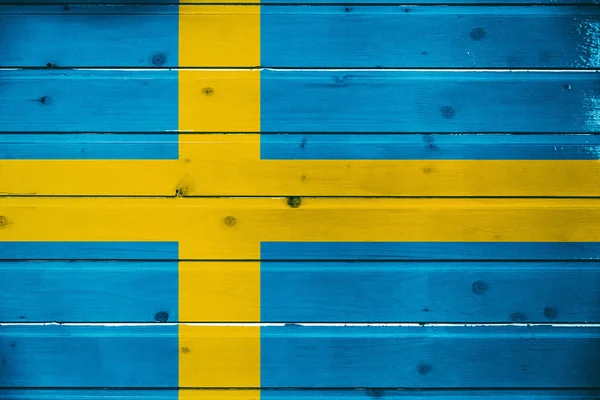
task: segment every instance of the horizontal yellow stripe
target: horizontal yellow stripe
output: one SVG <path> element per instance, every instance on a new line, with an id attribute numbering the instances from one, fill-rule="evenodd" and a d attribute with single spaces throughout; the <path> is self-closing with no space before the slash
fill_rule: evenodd
<path id="1" fill-rule="evenodd" d="M 542 241 L 600 241 L 600 200 L 592 199 L 370 199 L 351 199 L 304 198 L 298 208 L 290 207 L 285 198 L 191 199 L 63 198 L 0 198 L 0 241 L 179 241 L 181 258 L 208 259 L 259 259 L 261 241 Z"/>
<path id="2" fill-rule="evenodd" d="M 194 136 L 180 135 L 179 160 L 167 161 L 136 161 L 0 160 L 0 191 L 4 194 L 76 195 L 176 195 L 250 195 L 382 196 L 600 196 L 600 166 L 597 161 L 487 161 L 467 160 L 459 161 L 355 160 L 349 161 L 283 160 L 260 160 L 260 135 L 208 135 Z"/>

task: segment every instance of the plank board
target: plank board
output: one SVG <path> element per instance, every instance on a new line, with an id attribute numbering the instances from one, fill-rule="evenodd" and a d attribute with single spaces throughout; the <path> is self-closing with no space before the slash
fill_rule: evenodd
<path id="1" fill-rule="evenodd" d="M 592 116 L 597 114 L 597 106 L 592 104 L 600 89 L 599 74 L 558 73 L 501 73 L 479 72 L 475 73 L 363 71 L 313 71 L 291 72 L 268 70 L 261 73 L 261 132 L 281 131 L 336 132 L 585 132 L 597 131 L 599 127 Z"/>
<path id="2" fill-rule="evenodd" d="M 12 35 L 0 49 L 0 67 L 172 67 L 237 66 L 254 67 L 258 65 L 273 67 L 424 67 L 474 68 L 599 68 L 598 46 L 600 14 L 594 7 L 539 6 L 535 7 L 501 6 L 496 7 L 464 6 L 407 6 L 402 8 L 389 6 L 280 6 L 276 5 L 218 6 L 199 5 L 186 7 L 146 5 L 112 7 L 100 6 L 71 6 L 65 11 L 64 6 L 5 6 L 0 11 L 0 26 Z M 237 35 L 240 31 L 249 34 L 257 22 L 260 33 L 255 39 L 261 43 L 242 58 L 232 59 L 224 53 L 247 47 L 249 38 Z M 214 30 L 222 33 L 213 38 Z M 256 22 L 256 14 L 260 14 L 260 21 Z"/>
<path id="3" fill-rule="evenodd" d="M 205 381 L 217 386 L 227 383 L 226 387 L 245 386 L 249 376 L 258 373 L 261 387 L 347 388 L 362 387 L 483 388 L 487 387 L 526 388 L 589 388 L 597 386 L 600 355 L 599 328 L 505 327 L 417 327 L 356 326 L 352 327 L 298 326 L 293 325 L 260 327 L 260 338 L 255 337 L 254 328 L 234 326 L 227 328 L 228 335 L 223 335 L 223 328 L 214 326 L 179 326 L 179 334 L 176 326 L 2 326 L 0 330 L 0 350 L 4 361 L 0 382 L 2 387 L 176 387 L 178 378 L 180 387 L 206 387 Z M 222 357 L 220 361 L 202 350 L 215 345 Z M 256 364 L 254 344 L 260 341 L 260 364 Z M 221 382 L 216 377 L 228 370 L 227 382 Z"/>
<path id="4" fill-rule="evenodd" d="M 599 3 L 593 0 L 487 0 L 448 0 L 442 3 L 437 0 L 411 0 L 409 4 L 465 4 L 486 5 L 510 4 L 527 5 L 545 4 L 550 5 L 562 4 L 569 5 L 594 5 Z M 337 0 L 333 1 L 315 0 L 307 0 L 303 1 L 293 0 L 287 0 L 283 1 L 275 0 L 252 1 L 248 0 L 240 1 L 239 2 L 228 0 L 219 3 L 224 4 L 268 4 L 272 3 L 279 4 L 283 3 L 292 4 L 323 4 L 340 3 L 349 4 L 356 3 L 379 4 L 397 4 L 406 5 L 407 1 L 389 1 L 377 0 L 359 1 L 355 0 L 351 1 L 345 1 Z M 202 4 L 208 2 L 192 0 L 144 0 L 144 4 Z M 66 5 L 56 0 L 20 0 L 19 4 L 40 5 Z M 92 4 L 116 4 L 137 5 L 140 3 L 132 0 L 95 0 Z M 70 0 L 66 11 L 71 10 L 71 5 L 80 4 L 89 4 L 91 0 Z M 15 0 L 0 0 L 0 4 L 15 5 Z"/>
<path id="5" fill-rule="evenodd" d="M 0 262 L 0 305 L 0 322 L 170 322 L 208 322 L 216 320 L 236 322 L 235 316 L 206 301 L 191 301 L 194 293 L 213 291 L 221 304 L 245 305 L 256 309 L 250 322 L 392 322 L 497 323 L 526 322 L 531 323 L 600 322 L 600 292 L 597 283 L 600 278 L 600 270 L 597 262 L 355 262 L 260 262 L 181 262 L 151 261 L 49 261 L 11 262 Z M 250 290 L 256 283 L 257 273 L 260 287 L 257 294 Z M 180 317 L 179 304 L 185 313 Z"/>
<path id="6" fill-rule="evenodd" d="M 271 70 L 253 71 L 192 70 L 178 71 L 152 70 L 5 71 L 0 72 L 0 104 L 3 132 L 27 131 L 46 132 L 74 131 L 79 132 L 162 132 L 171 130 L 213 132 L 404 132 L 426 133 L 439 132 L 598 132 L 599 111 L 600 75 L 596 73 L 560 72 L 437 72 L 377 70 L 327 71 Z"/>
<path id="7" fill-rule="evenodd" d="M 0 241 L 156 241 L 179 242 L 179 259 L 232 260 L 260 260 L 261 242 L 555 242 L 600 242 L 600 200 L 594 199 L 417 199 L 315 198 L 292 199 L 280 198 L 203 198 L 187 199 L 75 198 L 0 198 Z"/>
<path id="8" fill-rule="evenodd" d="M 171 390 L 107 390 L 31 389 L 0 389 L 0 397 L 6 400 L 155 400 L 256 400 L 258 395 L 262 399 L 285 400 L 323 400 L 338 399 L 361 400 L 379 397 L 407 400 L 464 400 L 468 399 L 481 400 L 492 397 L 499 400 L 596 400 L 600 394 L 597 390 L 431 390 L 402 391 L 375 389 L 349 390 L 291 390 L 263 389 L 259 391 L 251 389 L 229 390 L 195 390 L 191 389 Z"/>
<path id="9" fill-rule="evenodd" d="M 298 195 L 307 196 L 600 196 L 600 170 L 598 159 L 599 135 L 506 135 L 484 134 L 475 135 L 405 134 L 401 135 L 353 134 L 222 135 L 214 134 L 58 134 L 0 134 L 0 194 L 53 195 L 266 196 Z"/>

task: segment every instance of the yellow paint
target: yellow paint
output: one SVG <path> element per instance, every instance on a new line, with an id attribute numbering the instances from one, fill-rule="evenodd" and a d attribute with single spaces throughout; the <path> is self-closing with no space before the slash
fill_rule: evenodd
<path id="1" fill-rule="evenodd" d="M 180 70 L 178 82 L 179 86 L 179 130 L 183 132 L 260 132 L 260 70 L 224 71 L 210 71 Z M 184 145 L 180 143 L 180 150 Z"/>
<path id="2" fill-rule="evenodd" d="M 199 71 L 182 69 L 179 73 L 179 130 L 195 132 L 260 132 L 260 70 Z M 260 6 L 206 6 L 179 6 L 179 63 L 180 67 L 260 67 Z M 260 327 L 207 327 L 180 325 L 179 330 L 179 383 L 181 387 L 260 387 Z M 219 262 L 209 263 L 179 263 L 179 315 L 181 321 L 256 321 L 260 319 L 260 262 L 236 263 Z M 188 195 L 205 185 L 197 180 L 189 168 L 200 168 L 224 185 L 228 178 L 221 171 L 221 162 L 206 166 L 204 159 L 237 159 L 237 154 L 227 152 L 232 150 L 226 136 L 216 136 L 215 146 L 199 146 L 181 136 L 178 161 L 156 162 L 159 176 L 169 176 L 163 182 L 168 182 L 173 175 L 177 182 L 170 181 L 168 192 Z M 237 217 L 216 212 L 203 221 L 187 220 L 186 215 L 193 218 L 194 209 L 188 209 L 180 216 L 192 223 L 201 226 L 207 223 L 226 235 L 237 230 Z M 197 254 L 199 258 L 209 258 L 212 239 L 199 236 L 189 242 L 188 250 L 180 250 L 180 256 Z M 253 391 L 248 398 L 248 392 L 230 392 L 226 400 L 260 400 L 260 391 Z M 181 391 L 179 396 L 182 400 L 194 398 Z M 228 23 L 222 24 L 225 15 Z"/>
<path id="3" fill-rule="evenodd" d="M 370 196 L 600 196 L 600 164 L 594 160 L 564 161 L 506 161 L 448 160 L 435 161 L 407 160 L 295 161 L 260 160 L 260 135 L 179 134 L 180 149 L 179 160 L 147 161 L 7 160 L 0 160 L 0 192 L 7 194 L 75 195 L 174 195 L 177 189 L 184 188 L 184 195 L 232 195 L 253 196 L 257 195 Z"/>
<path id="4" fill-rule="evenodd" d="M 179 5 L 179 67 L 260 67 L 260 5 L 231 6 L 215 5 L 189 6 Z"/>
<path id="5" fill-rule="evenodd" d="M 254 326 L 217 326 L 179 325 L 179 386 L 183 388 L 190 387 L 208 387 L 212 388 L 231 387 L 260 388 L 260 327 Z"/>
<path id="6" fill-rule="evenodd" d="M 181 389 L 179 392 L 179 399 L 182 400 L 260 400 L 260 391 L 251 389 L 237 390 L 191 390 Z"/>
<path id="7" fill-rule="evenodd" d="M 164 199 L 132 198 L 0 198 L 0 216 L 6 217 L 6 224 L 0 227 L 0 241 L 179 241 L 182 259 L 259 260 L 261 241 L 508 241 L 600 241 L 600 199 L 423 199 L 303 198 L 300 208 L 290 208 L 285 198 L 178 198 Z M 227 217 L 235 217 L 235 224 L 226 224 Z"/>
<path id="8" fill-rule="evenodd" d="M 253 322 L 260 321 L 260 262 L 179 262 L 179 321 L 190 322 L 200 321 L 221 322 L 235 321 L 240 322 Z"/>

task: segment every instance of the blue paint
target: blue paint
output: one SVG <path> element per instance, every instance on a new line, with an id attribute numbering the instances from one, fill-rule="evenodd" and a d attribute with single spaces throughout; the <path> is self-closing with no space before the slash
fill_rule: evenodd
<path id="1" fill-rule="evenodd" d="M 0 11 L 0 25 L 4 32 L 10 32 L 10 40 L 3 40 L 0 49 L 0 66 L 5 67 L 45 67 L 49 64 L 56 67 L 178 67 L 178 6 L 139 6 L 123 5 L 118 7 L 69 5 L 66 11 L 64 4 L 47 6 L 4 6 Z"/>
<path id="2" fill-rule="evenodd" d="M 281 160 L 293 159 L 299 160 L 428 160 L 600 160 L 600 135 L 550 135 L 542 134 L 528 135 L 474 134 L 470 135 L 414 134 L 349 134 L 345 135 L 321 134 L 262 134 L 261 139 L 261 158 Z"/>
<path id="3" fill-rule="evenodd" d="M 261 265 L 261 322 L 386 322 L 507 323 L 518 322 L 539 323 L 600 322 L 600 288 L 597 283 L 600 279 L 600 262 L 467 262 L 463 261 L 443 262 L 331 262 L 305 261 L 297 262 L 263 261 Z"/>
<path id="4" fill-rule="evenodd" d="M 599 21 L 596 9 L 581 7 L 536 7 L 498 6 L 493 8 L 476 6 L 352 6 L 300 6 L 262 6 L 261 11 L 261 61 L 263 66 L 278 67 L 376 67 L 409 68 L 415 67 L 444 68 L 549 68 L 598 67 L 599 59 L 593 54 L 598 50 L 589 41 L 599 33 L 593 28 Z"/>
<path id="5" fill-rule="evenodd" d="M 0 397 L 4 400 L 178 400 L 179 389 L 172 389 L 168 390 L 158 389 L 126 390 L 112 389 L 108 393 L 106 389 L 87 390 L 75 389 L 62 389 L 58 390 L 54 389 L 0 389 Z M 578 399 L 586 393 L 584 391 Z"/>
<path id="6" fill-rule="evenodd" d="M 516 242 L 261 242 L 261 260 L 565 260 L 600 260 L 600 242 L 528 242 L 524 243 Z"/>
<path id="7" fill-rule="evenodd" d="M 442 133 L 451 132 L 480 133 L 498 132 L 507 133 L 571 133 L 600 131 L 595 100 L 600 94 L 600 76 L 592 73 L 559 72 L 478 72 L 418 71 L 360 71 L 314 71 L 266 70 L 261 72 L 261 132 L 385 132 Z"/>
<path id="8" fill-rule="evenodd" d="M 0 134 L 0 159 L 26 159 L 30 160 L 41 159 L 99 160 L 104 159 L 117 160 L 121 159 L 136 160 L 155 160 L 178 159 L 178 135 L 153 133 L 153 134 L 20 134 Z"/>
<path id="9" fill-rule="evenodd" d="M 172 242 L 0 242 L 0 260 L 118 260 L 178 260 L 178 242 Z"/>
<path id="10" fill-rule="evenodd" d="M 576 400 L 583 399 L 596 400 L 600 395 L 600 391 L 594 390 L 472 390 L 449 391 L 441 390 L 433 390 L 405 391 L 373 389 L 352 390 L 279 390 L 261 389 L 261 399 L 280 400 L 330 400 L 337 399 L 362 400 L 382 397 L 406 400 L 462 400 L 466 398 L 480 400 L 492 398 L 499 400 Z M 106 390 L 78 390 L 0 389 L 0 397 L 5 400 L 107 400 Z M 177 400 L 178 390 L 114 390 L 110 390 L 110 396 L 120 400 Z"/>
<path id="11" fill-rule="evenodd" d="M 176 70 L 64 70 L 50 70 L 44 71 L 28 70 L 8 71 L 0 73 L 0 106 L 2 122 L 1 132 L 156 132 L 173 131 L 178 129 L 178 74 Z"/>
<path id="12" fill-rule="evenodd" d="M 363 400 L 384 397 L 388 399 L 409 400 L 462 400 L 466 399 L 479 400 L 486 400 L 492 398 L 500 400 L 597 400 L 600 395 L 600 391 L 596 390 L 455 390 L 433 390 L 405 391 L 373 389 L 351 390 L 303 390 L 291 389 L 287 390 L 269 389 L 261 389 L 261 399 L 278 400 L 332 400 L 336 399 Z M 60 390 L 36 389 L 0 389 L 0 397 L 4 400 L 105 400 L 109 399 L 114 400 L 178 400 L 178 389 L 162 390 L 151 389 L 145 390 L 119 390 L 112 389 L 108 394 L 106 390 L 72 390 L 64 389 Z M 196 390 L 190 388 L 189 393 Z"/>
<path id="13" fill-rule="evenodd" d="M 600 374 L 597 367 L 600 360 L 600 328 L 510 327 L 336 327 L 288 325 L 261 327 L 261 386 L 268 387 L 340 388 L 482 388 L 486 387 L 505 388 L 596 388 Z"/>
<path id="14" fill-rule="evenodd" d="M 178 261 L 152 262 L 111 261 L 107 262 L 89 261 L 31 261 L 27 262 L 0 262 L 0 305 L 0 322 L 99 322 L 169 322 L 178 321 Z"/>
<path id="15" fill-rule="evenodd" d="M 485 400 L 489 399 L 502 400 L 570 400 L 583 399 L 596 400 L 600 395 L 600 391 L 590 390 L 475 390 L 428 390 L 406 391 L 374 389 L 348 390 L 328 390 L 324 391 L 314 390 L 274 390 L 262 389 L 261 394 L 261 399 L 267 400 L 330 400 L 337 399 L 360 400 L 372 400 L 380 398 L 404 400 Z M 36 397 L 31 400 L 42 400 Z M 20 396 L 14 400 L 21 400 Z M 22 398 L 28 400 L 30 398 Z"/>
<path id="16" fill-rule="evenodd" d="M 178 387 L 178 327 L 174 325 L 124 326 L 78 326 L 52 325 L 48 326 L 15 325 L 0 327 L 0 359 L 2 359 L 2 372 L 0 376 L 0 387 L 89 388 L 100 387 L 135 388 Z"/>

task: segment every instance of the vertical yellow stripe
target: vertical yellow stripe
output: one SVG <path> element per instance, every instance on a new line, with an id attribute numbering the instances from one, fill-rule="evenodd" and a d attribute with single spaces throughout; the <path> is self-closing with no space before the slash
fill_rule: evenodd
<path id="1" fill-rule="evenodd" d="M 179 130 L 195 132 L 260 132 L 260 72 L 256 67 L 260 66 L 260 5 L 192 5 L 179 7 L 179 96 Z M 219 388 L 235 387 L 260 388 L 260 327 L 235 328 L 230 326 L 181 325 L 179 329 L 179 385 L 184 388 L 203 387 Z M 260 320 L 260 262 L 233 262 L 179 263 L 179 313 L 181 322 L 247 322 Z M 260 400 L 259 390 L 241 391 L 181 391 L 179 395 L 180 400 L 202 399 L 247 400 Z M 185 160 L 197 156 L 184 139 L 179 143 L 179 158 Z M 237 230 L 237 220 L 233 217 L 224 221 L 228 230 Z M 192 3 L 198 0 L 181 0 L 181 3 Z M 218 67 L 207 71 L 201 67 Z"/>

